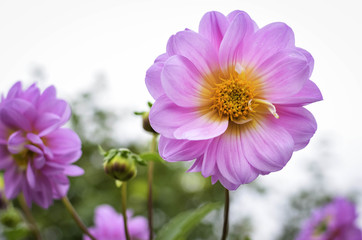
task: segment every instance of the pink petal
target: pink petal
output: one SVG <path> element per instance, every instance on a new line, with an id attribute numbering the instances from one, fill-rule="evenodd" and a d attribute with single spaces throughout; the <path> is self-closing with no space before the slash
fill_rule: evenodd
<path id="1" fill-rule="evenodd" d="M 190 116 L 197 115 L 194 113 L 189 113 L 191 109 L 179 107 L 175 104 L 165 95 L 159 97 L 153 105 L 150 111 L 149 117 L 151 126 L 155 131 L 168 138 L 174 138 L 173 134 L 176 129 L 182 125 L 188 122 Z"/>
<path id="2" fill-rule="evenodd" d="M 277 106 L 278 111 L 279 119 L 275 120 L 278 124 L 288 131 L 292 137 L 295 143 L 294 150 L 295 151 L 299 150 L 303 148 L 307 145 L 317 129 L 317 124 L 315 119 L 309 111 L 302 107 L 287 107 Z"/>
<path id="3" fill-rule="evenodd" d="M 32 168 L 31 163 L 29 160 L 26 172 L 26 175 L 29 186 L 34 189 L 36 185 L 36 177 Z"/>
<path id="4" fill-rule="evenodd" d="M 10 154 L 5 146 L 0 145 L 0 169 L 6 169 L 13 164 L 14 164 L 14 160 L 12 158 Z"/>
<path id="5" fill-rule="evenodd" d="M 10 89 L 8 93 L 6 98 L 10 99 L 11 98 L 17 97 L 22 90 L 22 83 L 19 81 L 15 83 Z"/>
<path id="6" fill-rule="evenodd" d="M 154 99 L 156 99 L 162 95 L 165 93 L 161 84 L 161 72 L 163 68 L 164 64 L 164 62 L 156 62 L 147 70 L 146 75 L 145 82 L 148 90 Z"/>
<path id="7" fill-rule="evenodd" d="M 171 162 L 178 161 L 185 161 L 192 160 L 202 155 L 208 145 L 209 141 L 205 140 L 201 141 L 197 141 L 181 140 L 171 139 L 161 136 L 159 142 L 159 152 L 162 158 L 166 160 Z"/>
<path id="8" fill-rule="evenodd" d="M 189 59 L 193 63 L 200 73 L 204 75 L 209 75 L 218 68 L 218 60 L 217 53 L 215 49 L 208 40 L 199 34 L 189 30 L 185 31 L 179 32 L 175 35 L 171 36 L 167 44 L 167 52 L 170 56 L 175 55 L 180 55 L 185 57 Z"/>
<path id="9" fill-rule="evenodd" d="M 255 168 L 265 173 L 281 170 L 284 167 L 291 157 L 294 149 L 294 142 L 292 137 L 287 130 L 277 124 L 273 116 L 265 116 L 264 119 L 254 120 L 249 124 L 245 125 L 242 133 L 243 139 L 242 144 L 244 154 L 248 162 Z"/>
<path id="10" fill-rule="evenodd" d="M 27 133 L 26 136 L 28 140 L 30 140 L 31 143 L 38 145 L 43 145 L 43 142 L 41 138 L 37 135 L 33 133 Z"/>
<path id="11" fill-rule="evenodd" d="M 209 40 L 216 50 L 218 51 L 219 47 L 227 28 L 228 28 L 229 23 L 225 16 L 219 12 L 213 11 L 205 14 L 202 18 L 199 25 L 199 33 Z"/>
<path id="12" fill-rule="evenodd" d="M 45 141 L 47 145 L 51 150 L 54 154 L 65 154 L 70 153 L 74 151 L 78 151 L 81 147 L 81 142 L 78 136 L 75 132 L 70 129 L 62 128 L 60 128 L 51 133 L 44 137 Z"/>
<path id="13" fill-rule="evenodd" d="M 199 140 L 204 140 L 213 138 L 218 136 L 225 132 L 228 126 L 228 118 L 220 119 L 214 115 L 215 114 L 210 112 L 205 114 L 197 116 L 192 116 L 187 123 L 181 126 L 175 130 L 174 135 L 176 139 Z"/>
<path id="14" fill-rule="evenodd" d="M 17 173 L 17 167 L 14 166 L 6 170 L 4 174 L 5 190 L 5 194 L 8 199 L 12 199 L 16 197 L 19 193 L 21 190 L 22 183 L 23 177 L 21 173 Z"/>
<path id="15" fill-rule="evenodd" d="M 309 75 L 309 68 L 308 63 L 304 55 L 297 51 L 285 50 L 277 53 L 272 56 L 262 63 L 258 68 L 258 73 L 261 78 L 261 85 L 257 88 L 263 92 L 263 97 L 270 101 L 274 103 L 279 99 L 285 98 L 295 94 L 300 91 L 308 79 Z"/>
<path id="16" fill-rule="evenodd" d="M 233 17 L 233 21 L 230 24 L 221 43 L 219 53 L 220 68 L 227 74 L 230 67 L 235 68 L 236 63 L 239 59 L 237 58 L 242 55 L 241 51 L 245 40 L 249 39 L 249 37 L 255 32 L 254 23 L 251 19 L 247 13 L 239 11 L 237 15 Z"/>
<path id="17" fill-rule="evenodd" d="M 212 90 L 212 86 L 205 80 L 193 64 L 186 58 L 182 56 L 174 55 L 167 60 L 164 66 L 163 70 L 161 74 L 161 80 L 163 88 L 167 96 L 176 104 L 182 107 L 197 107 L 205 105 L 210 103 L 210 98 Z"/>
<path id="18" fill-rule="evenodd" d="M 6 106 L 0 110 L 0 118 L 3 123 L 9 127 L 15 129 L 22 129 L 27 131 L 31 131 L 32 130 L 31 125 L 32 121 L 34 120 L 36 115 L 36 111 L 33 105 L 27 101 L 20 99 L 14 99 L 7 101 Z"/>
<path id="19" fill-rule="evenodd" d="M 84 174 L 84 170 L 81 168 L 75 165 L 70 165 L 66 166 L 66 167 L 64 171 L 64 174 L 70 176 L 79 176 Z"/>
<path id="20" fill-rule="evenodd" d="M 311 77 L 314 67 L 314 59 L 311 54 L 307 51 L 301 48 L 295 48 L 306 57 L 308 63 L 309 69 L 309 77 Z"/>
<path id="21" fill-rule="evenodd" d="M 243 46 L 243 50 L 242 59 L 243 57 L 242 65 L 246 67 L 246 66 L 250 66 L 251 68 L 256 67 L 261 63 L 276 53 L 284 49 L 290 48 L 294 48 L 294 33 L 290 27 L 283 23 L 272 23 L 257 31 Z"/>
<path id="22" fill-rule="evenodd" d="M 254 180 L 259 175 L 259 171 L 257 170 L 249 164 L 243 152 L 242 146 L 242 142 L 243 138 L 242 133 L 237 129 L 241 126 L 230 125 L 228 130 L 223 134 L 215 139 L 209 144 L 208 148 L 205 153 L 204 158 L 202 172 L 204 176 L 214 175 L 219 172 L 222 177 L 226 180 L 234 185 L 238 185 L 249 183 Z M 218 171 L 211 168 L 216 168 L 217 167 Z"/>
<path id="23" fill-rule="evenodd" d="M 39 131 L 39 135 L 40 137 L 44 136 L 58 128 L 60 124 L 60 120 L 61 120 L 59 116 L 53 113 L 46 112 L 46 113 L 39 114 L 36 120 L 34 127 Z"/>
<path id="24" fill-rule="evenodd" d="M 198 109 L 194 108 L 183 108 L 176 105 L 165 95 L 164 95 L 157 99 L 150 111 L 150 122 L 153 129 L 165 137 L 170 138 L 193 140 L 203 140 L 215 137 L 221 134 L 226 130 L 228 123 L 227 119 L 220 120 L 217 116 L 215 120 L 215 116 L 210 112 L 202 115 Z"/>
<path id="25" fill-rule="evenodd" d="M 26 148 L 24 148 L 27 142 L 27 140 L 24 136 L 24 132 L 22 131 L 17 131 L 10 135 L 10 136 L 8 140 L 8 151 L 13 154 L 17 154 L 23 151 Z"/>
<path id="26" fill-rule="evenodd" d="M 323 100 L 322 94 L 321 93 L 319 89 L 313 81 L 307 80 L 303 87 L 302 88 L 299 92 L 291 96 L 286 97 L 282 99 L 278 99 L 273 101 L 273 103 L 277 104 L 281 104 L 285 106 L 302 106 L 315 102 Z"/>

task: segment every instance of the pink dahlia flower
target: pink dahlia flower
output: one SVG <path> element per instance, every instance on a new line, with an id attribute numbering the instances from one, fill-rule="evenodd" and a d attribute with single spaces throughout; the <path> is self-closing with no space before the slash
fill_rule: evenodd
<path id="1" fill-rule="evenodd" d="M 272 23 L 260 29 L 247 13 L 240 11 L 233 11 L 227 17 L 218 12 L 207 12 L 200 22 L 198 33 L 188 29 L 170 37 L 165 53 L 159 56 L 148 70 L 146 76 L 146 84 L 150 93 L 156 100 L 150 112 L 150 122 L 153 128 L 160 133 L 159 153 L 167 161 L 184 161 L 196 159 L 189 171 L 200 171 L 204 177 L 211 177 L 213 183 L 220 181 L 228 190 L 233 190 L 242 184 L 251 182 L 259 175 L 281 170 L 291 158 L 293 151 L 304 148 L 316 131 L 317 125 L 313 115 L 302 106 L 318 101 L 323 99 L 317 86 L 309 79 L 313 71 L 314 60 L 308 52 L 295 46 L 293 30 L 284 23 Z"/>
<path id="2" fill-rule="evenodd" d="M 362 240 L 362 233 L 360 229 L 356 226 L 355 222 L 357 218 L 356 208 L 355 208 L 354 204 L 343 198 L 336 198 L 334 201 L 328 204 L 321 208 L 314 211 L 310 219 L 306 221 L 301 231 L 296 239 L 299 240 Z"/>
<path id="3" fill-rule="evenodd" d="M 98 240 L 126 240 L 124 228 L 123 215 L 116 212 L 111 206 L 107 205 L 101 205 L 96 208 L 94 221 L 95 223 L 95 227 L 89 229 L 90 233 Z M 149 232 L 148 231 L 148 224 L 146 218 L 140 216 L 138 217 L 132 217 L 132 213 L 129 211 L 127 211 L 127 218 L 128 230 L 131 240 L 144 240 L 148 239 Z M 83 240 L 90 240 L 89 236 L 84 236 Z"/>
<path id="4" fill-rule="evenodd" d="M 4 169 L 5 193 L 6 197 L 10 199 L 15 198 L 18 194 L 23 193 L 27 203 L 30 207 L 33 201 L 42 207 L 46 208 L 51 205 L 54 199 L 58 199 L 66 195 L 69 187 L 69 181 L 67 176 L 77 176 L 83 174 L 83 170 L 77 166 L 71 164 L 81 157 L 81 142 L 77 134 L 71 130 L 66 128 L 60 128 L 70 119 L 71 111 L 67 103 L 63 100 L 56 98 L 56 91 L 53 86 L 49 87 L 42 94 L 35 84 L 24 91 L 20 82 L 17 82 L 10 90 L 6 97 L 2 96 L 0 106 L 0 169 Z"/>

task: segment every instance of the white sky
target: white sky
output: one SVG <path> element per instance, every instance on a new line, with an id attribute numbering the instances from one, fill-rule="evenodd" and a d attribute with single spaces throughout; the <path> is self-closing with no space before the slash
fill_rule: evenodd
<path id="1" fill-rule="evenodd" d="M 297 45 L 310 51 L 315 59 L 315 66 L 312 78 L 320 88 L 325 100 L 309 107 L 316 117 L 319 127 L 317 133 L 307 148 L 295 154 L 283 171 L 259 178 L 259 182 L 270 187 L 276 193 L 270 195 L 268 203 L 252 200 L 254 207 L 247 207 L 255 216 L 255 221 L 262 225 L 253 237 L 254 240 L 271 239 L 278 230 L 278 214 L 276 210 L 284 203 L 283 198 L 295 192 L 306 184 L 310 176 L 306 171 L 306 162 L 319 160 L 315 155 L 322 141 L 330 141 L 333 149 L 331 159 L 320 158 L 322 162 L 315 163 L 324 169 L 330 189 L 340 194 L 359 188 L 362 181 L 362 150 L 361 103 L 362 85 L 361 81 L 362 31 L 360 25 L 362 21 L 362 5 L 360 0 L 343 0 L 338 1 L 306 0 L 301 1 L 281 0 L 208 1 L 196 0 L 173 1 L 161 0 L 154 1 L 146 0 L 110 0 L 96 1 L 90 0 L 36 1 L 16 0 L 10 1 L 0 0 L 0 93 L 7 92 L 10 86 L 17 80 L 24 80 L 28 85 L 32 82 L 31 70 L 40 67 L 44 69 L 48 84 L 55 84 L 61 98 L 71 99 L 80 91 L 89 88 L 97 74 L 104 73 L 108 80 L 109 93 L 102 103 L 105 107 L 118 109 L 125 107 L 134 110 L 145 110 L 147 100 L 152 100 L 144 84 L 145 72 L 152 63 L 155 57 L 164 52 L 167 41 L 170 35 L 186 28 L 197 30 L 199 21 L 206 11 L 216 10 L 226 14 L 235 9 L 247 11 L 260 27 L 272 22 L 281 21 L 292 27 L 295 33 Z M 129 120 L 123 130 L 127 132 L 127 139 L 134 140 L 140 138 L 146 141 L 147 137 L 139 128 L 139 122 L 130 114 Z M 247 193 L 241 189 L 233 193 L 234 199 L 233 208 L 241 212 L 246 210 L 242 207 L 252 205 Z"/>

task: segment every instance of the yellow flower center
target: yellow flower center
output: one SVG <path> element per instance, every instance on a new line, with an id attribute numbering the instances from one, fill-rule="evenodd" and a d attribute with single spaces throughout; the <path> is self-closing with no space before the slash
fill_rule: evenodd
<path id="1" fill-rule="evenodd" d="M 230 76 L 227 80 L 220 77 L 221 83 L 216 84 L 214 95 L 212 98 L 213 104 L 211 108 L 217 111 L 220 117 L 228 117 L 232 121 L 240 119 L 247 120 L 249 116 L 250 111 L 252 111 L 250 104 L 250 102 L 254 97 L 254 90 L 250 83 L 251 82 L 246 81 L 244 74 L 239 75 L 235 74 Z"/>
<path id="2" fill-rule="evenodd" d="M 274 105 L 270 102 L 261 98 L 262 92 L 257 90 L 257 86 L 260 86 L 260 79 L 251 71 L 247 71 L 240 65 L 236 65 L 235 70 L 231 71 L 230 76 L 227 78 L 219 77 L 220 82 L 215 85 L 213 95 L 211 98 L 212 104 L 211 109 L 218 112 L 220 118 L 226 117 L 230 120 L 238 124 L 242 124 L 251 121 L 254 113 L 265 114 L 269 113 L 273 114 L 275 118 L 279 118 Z"/>

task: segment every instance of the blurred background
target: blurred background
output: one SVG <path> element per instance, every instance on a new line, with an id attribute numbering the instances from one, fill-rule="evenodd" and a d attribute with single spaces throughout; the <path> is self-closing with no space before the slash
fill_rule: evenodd
<path id="1" fill-rule="evenodd" d="M 254 183 L 242 186 L 231 194 L 230 239 L 277 240 L 293 239 L 301 224 L 309 215 L 312 209 L 323 204 L 336 196 L 345 196 L 357 203 L 359 212 L 362 212 L 361 182 L 362 156 L 361 94 L 362 90 L 360 67 L 362 54 L 361 5 L 359 0 L 334 1 L 246 0 L 233 1 L 193 0 L 176 1 L 156 0 L 52 1 L 26 0 L 0 1 L 0 93 L 6 93 L 16 80 L 22 80 L 27 86 L 36 81 L 43 89 L 49 85 L 55 85 L 59 96 L 71 104 L 73 116 L 70 126 L 82 137 L 84 156 L 76 163 L 86 170 L 83 177 L 73 178 L 68 196 L 88 226 L 93 226 L 94 207 L 101 204 L 111 204 L 120 212 L 120 192 L 114 185 L 114 181 L 103 173 L 102 160 L 96 145 L 100 144 L 106 149 L 113 147 L 128 147 L 137 152 L 147 150 L 152 136 L 142 130 L 141 117 L 133 115 L 133 111 L 148 111 L 147 101 L 153 101 L 144 84 L 145 73 L 156 57 L 164 52 L 168 38 L 178 31 L 188 28 L 198 31 L 198 22 L 206 11 L 216 10 L 226 14 L 236 9 L 247 11 L 260 27 L 272 22 L 285 22 L 295 31 L 296 45 L 309 51 L 316 60 L 312 79 L 320 88 L 324 97 L 323 101 L 308 107 L 317 120 L 319 128 L 307 147 L 296 153 L 282 171 L 259 177 Z M 224 194 L 219 183 L 213 186 L 198 173 L 185 173 L 189 164 L 177 163 L 157 163 L 155 171 L 155 225 L 156 231 L 172 217 L 185 210 L 195 208 L 207 201 L 223 201 Z M 58 201 L 46 211 L 34 205 L 32 210 L 46 239 L 80 239 L 81 235 L 61 203 Z M 146 215 L 146 167 L 140 167 L 138 176 L 129 184 L 129 207 L 133 209 L 136 215 Z M 221 233 L 222 221 L 222 211 L 215 211 L 208 215 L 199 227 L 191 233 L 189 239 L 218 239 Z M 12 235 L 13 239 L 22 239 L 22 235 Z M 357 222 L 362 228 L 362 216 Z"/>

